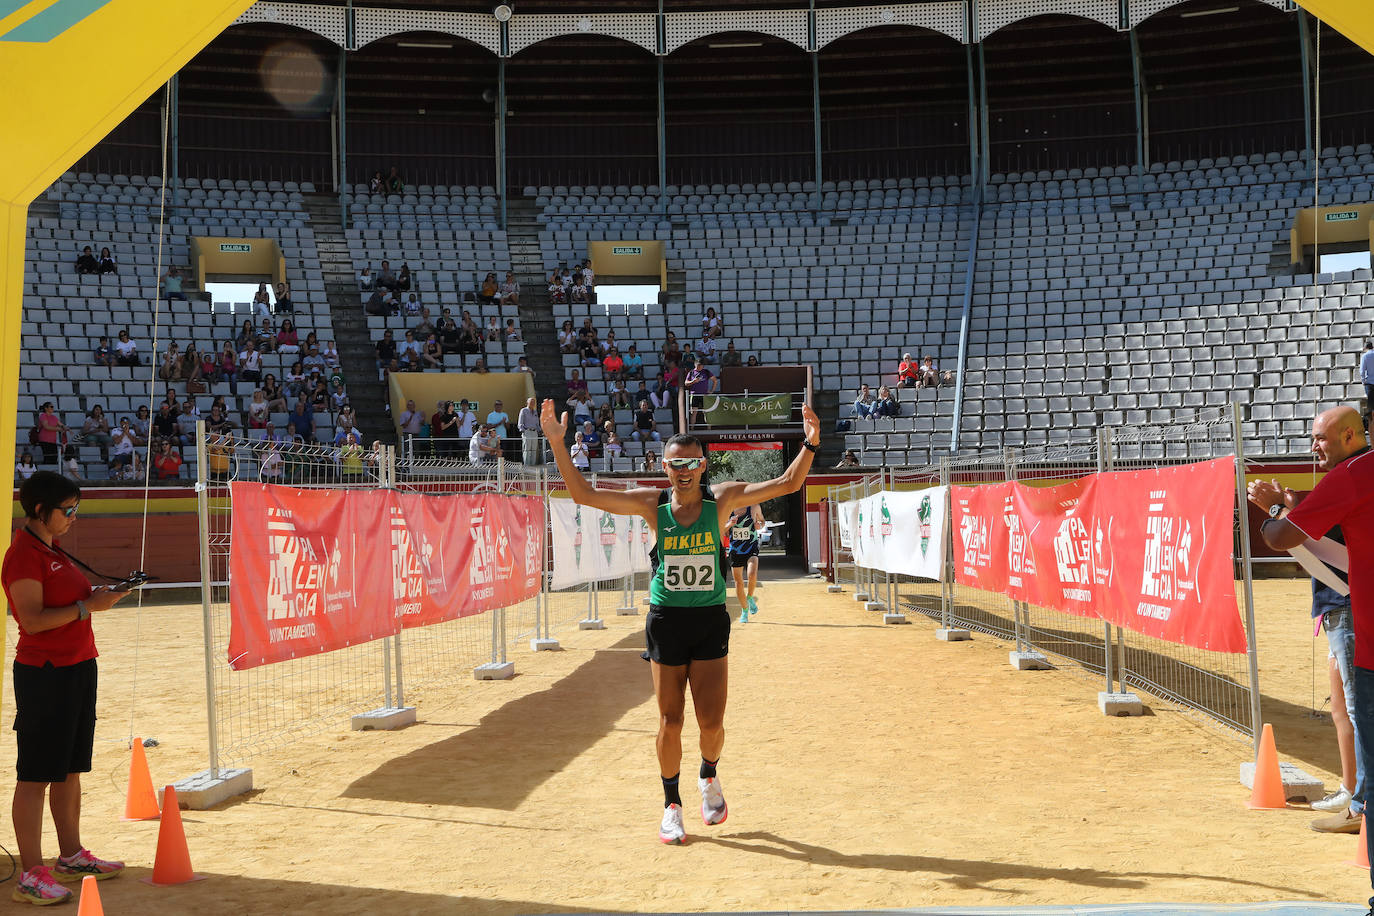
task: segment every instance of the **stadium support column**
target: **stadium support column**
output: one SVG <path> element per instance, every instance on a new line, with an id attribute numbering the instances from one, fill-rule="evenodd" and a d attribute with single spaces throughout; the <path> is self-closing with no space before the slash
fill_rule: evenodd
<path id="1" fill-rule="evenodd" d="M 814 173 L 815 190 L 812 207 L 819 212 L 822 198 L 821 188 L 823 171 L 822 166 L 822 134 L 819 71 L 819 51 L 812 51 L 810 55 L 812 68 L 813 131 Z"/>
<path id="2" fill-rule="evenodd" d="M 1137 31 L 1133 28 L 1129 30 L 1129 37 L 1132 63 L 1136 125 L 1136 157 L 1138 174 L 1142 176 L 1148 172 L 1149 165 L 1148 152 L 1148 119 L 1146 91 Z"/>
<path id="3" fill-rule="evenodd" d="M 657 149 L 659 184 L 659 204 L 660 212 L 666 212 L 667 197 L 665 190 L 668 184 L 667 173 L 666 112 L 664 66 L 664 59 L 662 55 L 656 56 L 658 118 L 657 123 Z"/>
<path id="4" fill-rule="evenodd" d="M 347 169 L 347 146 L 346 142 L 347 132 L 346 113 L 347 109 L 346 78 L 346 69 L 347 51 L 341 48 L 338 54 L 336 101 L 338 114 L 337 123 L 337 190 L 339 197 L 341 225 L 346 230 L 350 224 L 348 205 L 349 198 L 345 191 L 349 185 Z"/>
<path id="5" fill-rule="evenodd" d="M 506 58 L 501 56 L 498 60 L 498 79 L 496 155 L 496 170 L 497 188 L 500 204 L 500 228 L 504 231 L 507 227 L 506 129 L 507 117 L 506 73 Z"/>
<path id="6" fill-rule="evenodd" d="M 967 125 L 969 140 L 970 172 L 971 179 L 976 182 L 981 172 L 980 168 L 979 139 L 980 133 L 976 82 L 973 61 L 972 45 L 965 44 L 968 97 L 968 120 Z"/>
<path id="7" fill-rule="evenodd" d="M 978 66 L 980 145 L 980 171 L 972 177 L 980 187 L 986 184 L 990 175 L 990 146 L 989 127 L 990 121 L 988 108 L 987 87 L 987 75 L 984 48 L 980 41 L 977 48 Z"/>
<path id="8" fill-rule="evenodd" d="M 1315 154 L 1317 145 L 1314 140 L 1313 117 L 1312 46 L 1306 11 L 1298 8 L 1297 17 L 1299 33 L 1304 111 L 1304 133 L 1303 148 L 1312 143 Z M 1314 156 L 1312 160 L 1315 173 L 1316 160 Z"/>
<path id="9" fill-rule="evenodd" d="M 166 96 L 168 131 L 168 175 L 164 177 L 169 183 L 168 191 L 170 195 L 171 215 L 176 216 L 180 192 L 179 169 L 179 74 L 173 74 L 166 86 Z"/>

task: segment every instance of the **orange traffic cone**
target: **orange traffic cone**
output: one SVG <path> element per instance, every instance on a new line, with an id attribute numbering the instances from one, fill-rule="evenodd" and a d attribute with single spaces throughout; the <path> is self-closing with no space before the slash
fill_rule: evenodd
<path id="1" fill-rule="evenodd" d="M 82 879 L 79 907 L 76 916 L 104 916 L 103 909 L 98 888 L 98 880 L 93 876 L 87 875 Z"/>
<path id="2" fill-rule="evenodd" d="M 186 883 L 204 878 L 193 872 L 174 786 L 165 787 L 156 855 L 152 876 L 142 879 L 147 883 L 157 886 L 168 886 Z"/>
<path id="3" fill-rule="evenodd" d="M 1370 862 L 1368 853 L 1365 816 L 1361 814 L 1361 825 L 1358 840 L 1358 847 L 1355 859 L 1347 864 L 1366 869 L 1370 869 Z"/>
<path id="4" fill-rule="evenodd" d="M 1281 809 L 1287 807 L 1286 799 L 1271 725 L 1266 723 L 1263 727 L 1261 742 L 1256 761 L 1252 793 L 1248 806 L 1253 809 Z"/>
<path id="5" fill-rule="evenodd" d="M 155 819 L 160 816 L 156 797 L 151 778 L 141 737 L 133 740 L 133 754 L 131 760 L 126 805 L 123 817 L 126 821 Z"/>

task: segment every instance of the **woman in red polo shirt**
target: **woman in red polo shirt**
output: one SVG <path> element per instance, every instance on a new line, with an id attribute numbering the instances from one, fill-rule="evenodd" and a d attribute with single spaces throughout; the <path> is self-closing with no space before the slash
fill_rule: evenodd
<path id="1" fill-rule="evenodd" d="M 13 668 L 18 761 L 12 813 L 23 872 L 11 897 L 17 901 L 45 905 L 66 899 L 71 894 L 58 881 L 78 881 L 86 875 L 102 878 L 117 876 L 125 865 L 96 858 L 80 843 L 80 773 L 90 772 L 96 712 L 96 651 L 90 615 L 110 608 L 129 593 L 103 586 L 93 589 L 85 577 L 58 548 L 58 539 L 72 527 L 82 491 L 75 483 L 59 474 L 40 470 L 20 486 L 20 501 L 28 520 L 15 534 L 0 571 L 0 579 L 20 631 Z M 52 869 L 45 867 L 41 849 L 43 810 L 48 789 L 61 855 Z"/>

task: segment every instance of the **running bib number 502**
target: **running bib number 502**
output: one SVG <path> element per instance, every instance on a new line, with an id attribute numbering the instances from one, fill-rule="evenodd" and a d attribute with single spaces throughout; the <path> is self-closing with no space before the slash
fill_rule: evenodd
<path id="1" fill-rule="evenodd" d="M 713 591 L 716 562 L 713 555 L 697 555 L 695 556 L 669 556 L 665 558 L 664 582 L 669 591 Z"/>

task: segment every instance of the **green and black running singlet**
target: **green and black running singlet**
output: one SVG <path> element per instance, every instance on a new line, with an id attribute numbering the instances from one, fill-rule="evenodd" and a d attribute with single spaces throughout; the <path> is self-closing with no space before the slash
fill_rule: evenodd
<path id="1" fill-rule="evenodd" d="M 699 519 L 689 527 L 678 525 L 671 512 L 671 490 L 664 490 L 660 495 L 657 510 L 657 541 L 651 556 L 654 571 L 650 586 L 650 600 L 653 605 L 676 607 L 706 607 L 725 604 L 726 598 L 726 583 L 721 571 L 723 554 L 722 533 L 715 499 L 709 488 L 702 486 L 703 503 Z"/>

